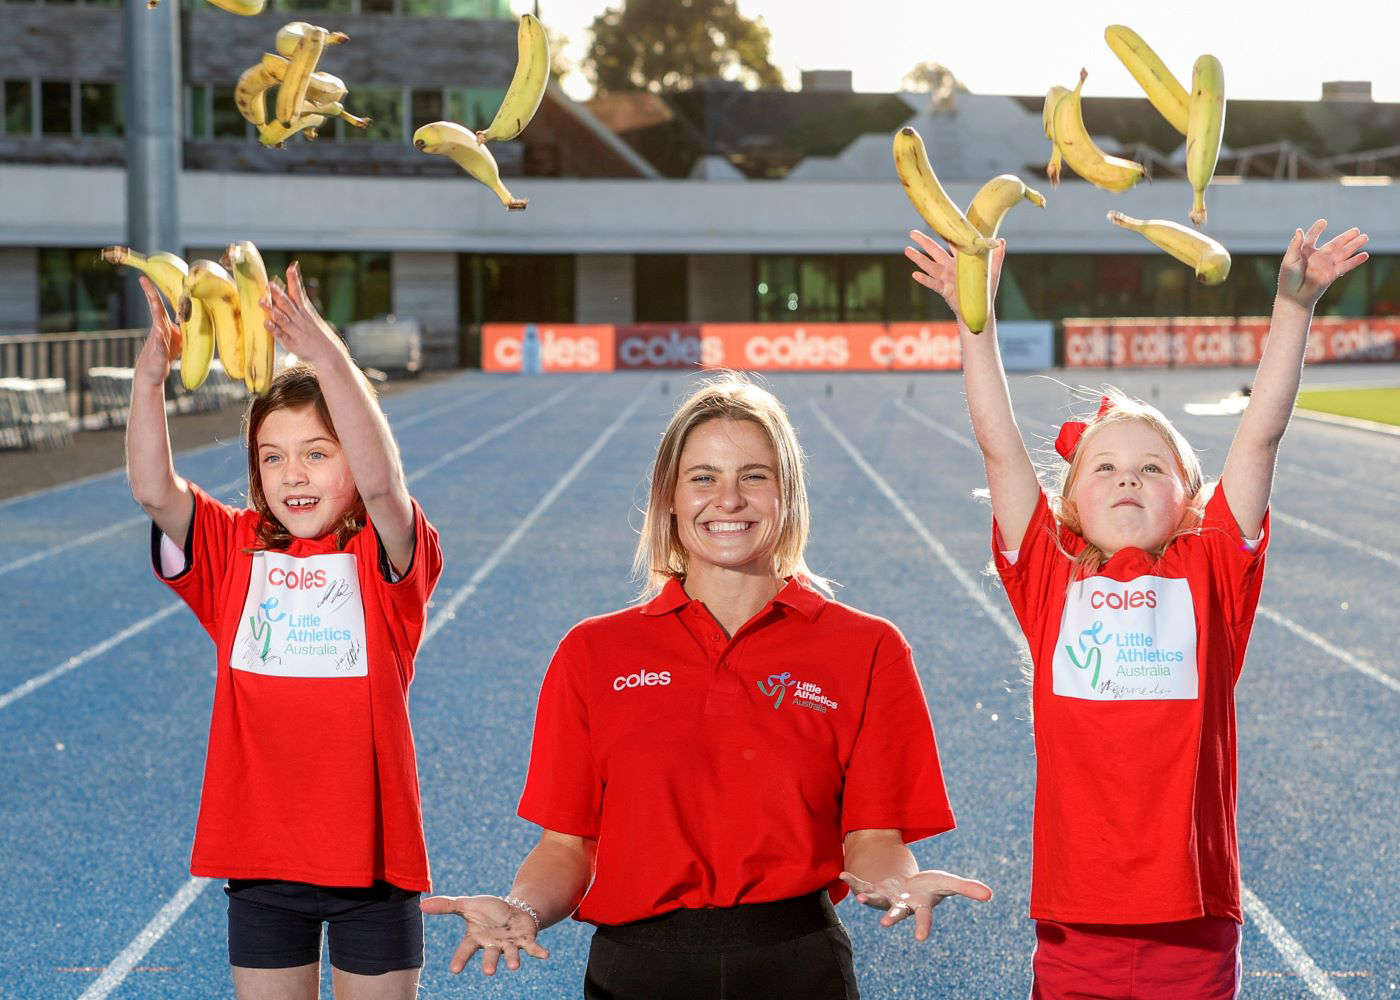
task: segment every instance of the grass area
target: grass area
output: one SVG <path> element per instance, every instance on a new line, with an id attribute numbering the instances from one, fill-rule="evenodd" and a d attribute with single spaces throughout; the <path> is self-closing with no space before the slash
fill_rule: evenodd
<path id="1" fill-rule="evenodd" d="M 1400 426 L 1400 387 L 1384 388 L 1330 389 L 1300 390 L 1298 397 L 1297 406 L 1302 409 Z"/>

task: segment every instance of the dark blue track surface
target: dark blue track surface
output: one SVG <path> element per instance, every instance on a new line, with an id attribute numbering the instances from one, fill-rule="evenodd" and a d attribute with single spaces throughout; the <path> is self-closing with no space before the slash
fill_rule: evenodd
<path id="1" fill-rule="evenodd" d="M 157 583 L 147 568 L 148 530 L 119 473 L 0 504 L 0 788 L 0 998 L 82 996 L 184 887 L 194 901 L 152 931 L 145 950 L 107 996 L 201 998 L 230 995 L 221 890 L 187 875 L 212 693 L 212 646 L 193 618 Z M 559 638 L 578 619 L 628 604 L 637 589 L 627 577 L 652 449 L 689 377 L 674 374 L 521 379 L 471 373 L 387 399 L 413 492 L 441 532 L 446 563 L 418 664 L 412 699 L 429 848 L 440 892 L 503 892 L 538 831 L 516 818 L 539 679 Z M 1283 445 L 1268 576 L 1239 693 L 1241 862 L 1253 908 L 1245 929 L 1246 997 L 1400 997 L 1400 623 L 1394 610 L 1400 582 L 1400 439 L 1296 420 Z M 956 375 L 775 377 L 809 455 L 814 529 L 808 562 L 841 584 L 841 600 L 896 621 L 913 645 L 935 723 L 959 829 L 915 847 L 922 863 L 982 878 L 998 895 L 986 906 L 956 900 L 940 908 L 930 942 L 879 929 L 874 911 L 842 903 L 866 997 L 1024 997 L 1033 939 L 1027 915 L 1034 764 L 1019 654 L 1002 627 L 1009 610 L 998 585 L 986 575 L 989 508 L 971 495 L 983 482 Z M 486 981 L 475 968 L 457 979 L 445 971 L 461 923 L 429 920 L 423 997 L 577 997 L 591 928 L 568 922 L 545 933 L 552 959 Z M 1208 475 L 1217 477 L 1237 418 L 1186 416 L 1182 403 L 1217 400 L 1246 379 L 1245 372 L 1116 373 L 1127 390 L 1158 402 L 1201 452 Z M 176 457 L 179 473 L 236 502 L 245 468 L 233 414 L 227 443 Z M 1066 391 L 1048 378 L 1012 378 L 1022 430 L 1045 438 L 1065 415 Z M 1375 369 L 1311 369 L 1312 382 L 1375 378 Z"/>

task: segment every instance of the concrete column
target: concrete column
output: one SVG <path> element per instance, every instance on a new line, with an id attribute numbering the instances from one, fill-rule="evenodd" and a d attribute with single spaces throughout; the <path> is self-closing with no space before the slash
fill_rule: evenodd
<path id="1" fill-rule="evenodd" d="M 579 323 L 609 323 L 624 324 L 635 322 L 634 262 L 632 254 L 579 254 L 576 259 L 575 288 L 575 321 Z"/>
<path id="2" fill-rule="evenodd" d="M 0 333 L 31 334 L 37 332 L 39 319 L 38 294 L 38 254 L 36 249 L 28 247 L 0 247 Z"/>
<path id="3" fill-rule="evenodd" d="M 687 319 L 691 322 L 751 322 L 754 318 L 755 292 L 752 283 L 753 267 L 751 255 L 741 254 L 696 254 L 689 256 L 687 263 Z"/>
<path id="4" fill-rule="evenodd" d="M 398 319 L 414 319 L 421 325 L 423 333 L 424 368 L 454 367 L 459 364 L 457 353 L 459 318 L 459 294 L 457 254 L 449 253 L 394 252 L 391 256 L 391 310 Z"/>

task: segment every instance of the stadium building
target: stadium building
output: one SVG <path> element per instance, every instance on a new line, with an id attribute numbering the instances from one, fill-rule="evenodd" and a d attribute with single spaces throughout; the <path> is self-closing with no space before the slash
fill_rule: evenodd
<path id="1" fill-rule="evenodd" d="M 196 0 L 181 9 L 182 147 L 178 189 L 181 248 L 187 257 L 217 257 L 229 240 L 252 239 L 275 271 L 294 256 L 317 283 L 324 310 L 337 325 L 390 313 L 422 324 L 428 365 L 476 364 L 482 324 L 901 324 L 948 319 L 941 302 L 914 284 L 901 253 L 907 229 L 921 225 L 893 174 L 889 137 L 902 124 L 918 129 L 948 190 L 962 205 L 996 173 L 1015 172 L 1047 195 L 1048 207 L 1019 206 L 1002 227 L 1011 251 L 997 306 L 1002 320 L 1052 324 L 1062 353 L 1064 324 L 1088 317 L 1242 317 L 1267 315 L 1280 254 L 1292 230 L 1319 217 L 1368 230 L 1374 258 L 1324 297 L 1322 314 L 1382 318 L 1400 313 L 1400 105 L 1375 103 L 1365 83 L 1329 85 L 1317 102 L 1231 101 L 1222 156 L 1208 197 L 1209 233 L 1233 251 L 1233 271 L 1223 286 L 1203 288 L 1185 267 L 1104 218 L 1111 208 L 1142 218 L 1186 219 L 1192 195 L 1184 173 L 1184 140 L 1142 100 L 1085 98 L 1084 117 L 1103 148 L 1145 162 L 1153 180 L 1117 196 L 1067 175 L 1055 191 L 1046 182 L 1040 96 L 854 94 L 848 72 L 805 73 L 800 91 L 748 91 L 718 84 L 672 95 L 620 94 L 575 103 L 553 84 L 536 119 L 519 141 L 493 146 L 511 192 L 530 201 L 528 211 L 507 213 L 489 192 L 448 161 L 412 149 L 413 128 L 441 117 L 484 128 L 504 92 L 515 62 L 515 24 L 506 0 L 276 0 L 258 17 L 236 17 Z M 7 39 L 0 135 L 0 334 L 100 330 L 123 326 L 123 279 L 96 255 L 100 246 L 127 242 L 121 0 L 0 0 L 0 31 Z M 299 17 L 348 33 L 350 42 L 327 50 L 321 66 L 349 84 L 348 109 L 375 119 L 363 132 L 338 121 L 317 140 L 265 150 L 233 106 L 233 81 L 270 46 L 278 25 Z"/>

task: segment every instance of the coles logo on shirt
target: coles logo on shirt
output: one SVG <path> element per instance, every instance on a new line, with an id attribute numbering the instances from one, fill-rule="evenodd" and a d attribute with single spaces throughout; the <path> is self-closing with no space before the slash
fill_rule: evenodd
<path id="1" fill-rule="evenodd" d="M 260 551 L 253 553 L 249 589 L 230 658 L 231 669 L 276 676 L 314 678 L 362 677 L 367 675 L 366 640 L 364 616 L 355 555 L 348 553 L 333 553 L 297 558 L 281 552 Z"/>
<path id="2" fill-rule="evenodd" d="M 1096 575 L 1071 586 L 1052 663 L 1053 693 L 1060 696 L 1098 701 L 1196 699 L 1198 692 L 1196 619 L 1189 584 L 1185 579 L 1144 576 L 1125 583 Z"/>
<path id="3" fill-rule="evenodd" d="M 668 670 L 659 672 L 642 670 L 628 675 L 621 675 L 615 678 L 612 685 L 614 691 L 621 691 L 631 688 L 659 686 L 668 686 L 671 682 L 671 674 Z"/>

